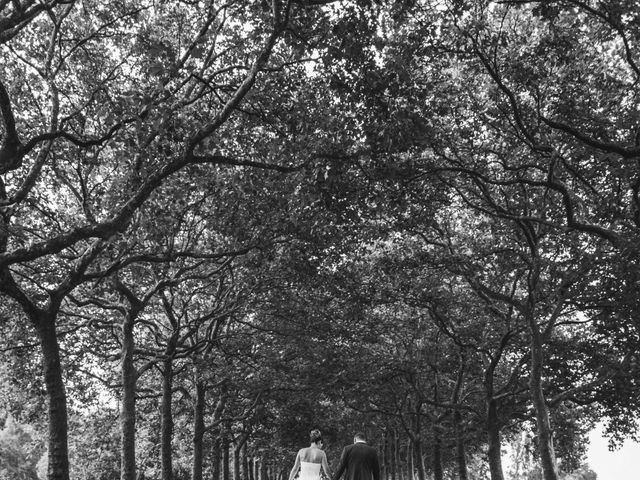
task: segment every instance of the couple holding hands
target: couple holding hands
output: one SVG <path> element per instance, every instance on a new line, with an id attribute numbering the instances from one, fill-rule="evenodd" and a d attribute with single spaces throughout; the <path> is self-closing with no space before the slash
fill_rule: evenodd
<path id="1" fill-rule="evenodd" d="M 356 433 L 354 437 L 354 443 L 343 449 L 339 465 L 335 475 L 331 475 L 326 455 L 322 448 L 324 444 L 320 430 L 311 430 L 310 435 L 310 446 L 302 449 L 297 454 L 294 466 L 288 480 L 294 480 L 299 471 L 299 480 L 321 480 L 321 471 L 326 480 L 339 480 L 344 473 L 344 480 L 380 480 L 380 469 L 378 457 L 376 450 L 367 444 L 366 438 L 363 433 Z"/>

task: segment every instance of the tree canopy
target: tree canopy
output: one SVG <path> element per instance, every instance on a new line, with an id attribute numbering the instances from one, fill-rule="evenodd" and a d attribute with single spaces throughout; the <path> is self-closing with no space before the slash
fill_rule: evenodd
<path id="1" fill-rule="evenodd" d="M 596 422 L 604 422 L 613 447 L 638 436 L 640 239 L 640 7 L 628 0 L 471 1 L 461 0 L 116 0 L 0 0 L 0 398 L 0 477 L 34 479 L 282 480 L 312 427 L 322 429 L 333 464 L 354 431 L 364 430 L 380 454 L 384 480 L 545 478 L 596 478 L 584 461 L 586 435 Z M 505 445 L 513 455 L 508 468 Z"/>

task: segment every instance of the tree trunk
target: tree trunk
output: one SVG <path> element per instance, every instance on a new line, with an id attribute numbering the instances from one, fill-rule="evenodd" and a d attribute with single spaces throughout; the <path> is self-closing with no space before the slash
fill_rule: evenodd
<path id="1" fill-rule="evenodd" d="M 60 352 L 55 325 L 55 315 L 43 316 L 39 322 L 38 334 L 39 334 L 43 358 L 43 371 L 48 401 L 49 439 L 48 437 L 48 480 L 69 480 L 68 439 L 68 419 L 65 387 L 63 382 L 60 358 Z"/>
<path id="2" fill-rule="evenodd" d="M 242 480 L 250 480 L 250 471 L 248 462 L 247 451 L 246 443 L 245 442 L 241 451 L 241 455 L 242 475 Z"/>
<path id="3" fill-rule="evenodd" d="M 230 442 L 226 433 L 225 432 L 225 436 L 222 442 L 222 466 L 223 480 L 230 480 L 230 457 L 229 453 L 230 447 Z"/>
<path id="4" fill-rule="evenodd" d="M 457 409 L 454 413 L 454 417 L 456 440 L 456 453 L 458 468 L 459 480 L 468 480 L 468 473 L 466 457 L 464 433 L 462 413 Z"/>
<path id="5" fill-rule="evenodd" d="M 440 435 L 439 426 L 436 424 L 434 424 L 433 429 L 432 462 L 433 474 L 434 480 L 443 480 L 442 450 L 442 443 Z"/>
<path id="6" fill-rule="evenodd" d="M 408 480 L 414 480 L 414 473 L 415 469 L 414 462 L 414 457 L 412 444 L 410 440 L 408 440 L 406 449 L 407 477 Z"/>
<path id="7" fill-rule="evenodd" d="M 242 480 L 241 470 L 244 467 L 243 462 L 244 455 L 243 454 L 248 437 L 248 433 L 244 433 L 239 439 L 237 445 L 234 446 L 233 455 L 233 480 Z"/>
<path id="8" fill-rule="evenodd" d="M 240 469 L 241 460 L 240 462 L 241 451 L 241 446 L 239 445 L 233 448 L 233 480 L 241 480 Z"/>
<path id="9" fill-rule="evenodd" d="M 212 480 L 220 480 L 220 438 L 216 438 L 213 443 L 212 450 Z"/>
<path id="10" fill-rule="evenodd" d="M 487 400 L 487 430 L 488 452 L 487 452 L 490 470 L 491 480 L 504 480 L 501 458 L 501 447 L 500 428 L 498 420 L 496 402 L 492 397 Z"/>
<path id="11" fill-rule="evenodd" d="M 193 443 L 193 455 L 192 476 L 192 480 L 202 480 L 203 464 L 203 441 L 205 429 L 204 415 L 205 407 L 205 399 L 206 391 L 204 382 L 196 381 L 195 387 L 194 420 Z"/>
<path id="12" fill-rule="evenodd" d="M 387 445 L 387 432 L 385 431 L 382 436 L 382 443 L 380 451 L 381 457 L 381 476 L 382 480 L 387 480 L 387 451 L 386 453 Z"/>
<path id="13" fill-rule="evenodd" d="M 397 480 L 397 473 L 396 458 L 397 458 L 395 450 L 396 445 L 395 444 L 395 437 L 396 433 L 394 429 L 389 442 L 389 450 L 390 466 L 391 480 Z"/>
<path id="14" fill-rule="evenodd" d="M 260 461 L 260 480 L 269 480 L 268 475 L 267 464 L 264 458 L 263 457 Z"/>
<path id="15" fill-rule="evenodd" d="M 164 355 L 162 374 L 162 395 L 160 408 L 161 410 L 161 476 L 162 480 L 173 480 L 172 447 L 173 434 L 174 424 L 172 411 L 173 393 L 173 382 L 174 376 L 173 365 L 174 355 L 176 351 L 177 343 L 177 334 L 174 328 L 174 333 L 168 340 Z"/>
<path id="16" fill-rule="evenodd" d="M 247 464 L 248 480 L 255 480 L 254 469 L 254 457 L 247 457 Z"/>
<path id="17" fill-rule="evenodd" d="M 173 359 L 170 354 L 163 362 L 162 394 L 161 403 L 161 476 L 162 480 L 173 480 L 172 455 L 172 444 L 173 428 L 172 405 L 173 381 Z"/>
<path id="18" fill-rule="evenodd" d="M 558 480 L 558 474 L 549 412 L 544 395 L 542 385 L 543 353 L 542 338 L 532 313 L 528 314 L 531 333 L 531 368 L 529 385 L 532 401 L 536 414 L 538 444 L 540 455 L 540 459 L 543 472 L 544 480 Z"/>
<path id="19" fill-rule="evenodd" d="M 136 480 L 135 440 L 136 418 L 135 402 L 136 390 L 137 374 L 134 363 L 134 339 L 133 335 L 134 321 L 130 314 L 123 320 L 122 331 L 121 366 L 121 380 L 123 385 L 120 417 L 121 431 L 121 480 Z"/>
<path id="20" fill-rule="evenodd" d="M 396 466 L 398 478 L 400 480 L 405 480 L 403 474 L 403 470 L 402 466 L 400 449 L 401 445 L 399 440 L 399 436 L 397 432 L 398 431 L 394 431 L 394 455 L 395 457 L 394 462 Z"/>
<path id="21" fill-rule="evenodd" d="M 419 437 L 413 440 L 414 450 L 414 454 L 417 461 L 418 480 L 426 480 L 426 471 L 424 463 L 422 441 Z"/>

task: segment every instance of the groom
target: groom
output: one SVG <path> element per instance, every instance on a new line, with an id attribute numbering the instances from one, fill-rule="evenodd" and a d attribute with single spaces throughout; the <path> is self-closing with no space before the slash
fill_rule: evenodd
<path id="1" fill-rule="evenodd" d="M 380 469 L 378 457 L 376 450 L 367 444 L 365 435 L 359 432 L 354 435 L 354 444 L 345 447 L 342 452 L 339 466 L 332 480 L 339 480 L 344 472 L 344 480 L 380 480 Z"/>

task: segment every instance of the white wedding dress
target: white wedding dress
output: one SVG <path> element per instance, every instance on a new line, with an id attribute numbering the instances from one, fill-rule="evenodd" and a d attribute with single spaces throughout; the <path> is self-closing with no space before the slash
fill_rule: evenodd
<path id="1" fill-rule="evenodd" d="M 323 450 L 312 445 L 311 447 L 301 449 L 296 456 L 296 461 L 288 480 L 322 480 L 324 476 L 329 480 L 330 476 L 326 454 Z"/>
<path id="2" fill-rule="evenodd" d="M 320 480 L 320 473 L 321 463 L 313 463 L 304 461 L 300 461 L 300 465 L 299 480 Z"/>

